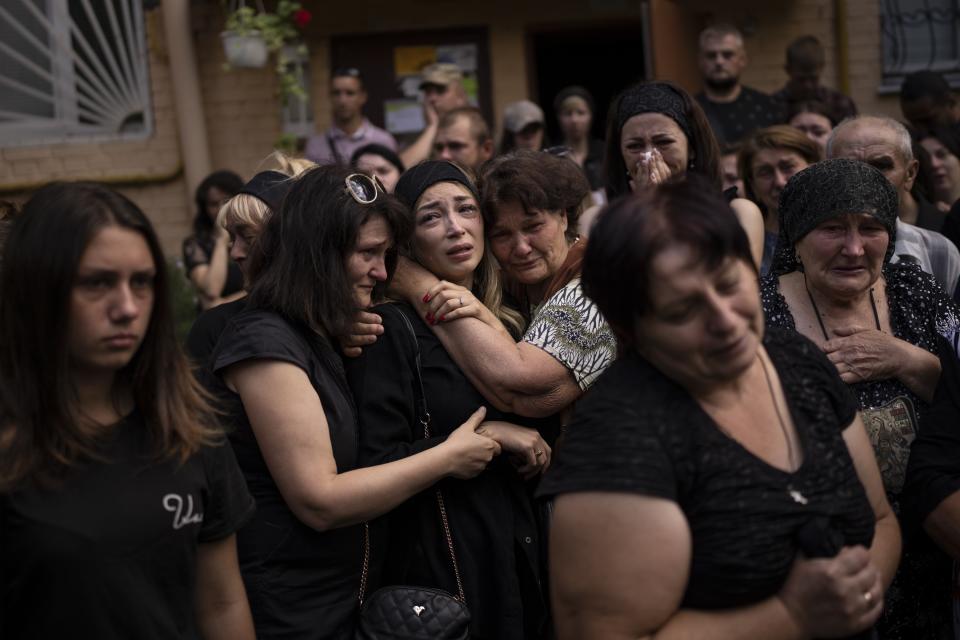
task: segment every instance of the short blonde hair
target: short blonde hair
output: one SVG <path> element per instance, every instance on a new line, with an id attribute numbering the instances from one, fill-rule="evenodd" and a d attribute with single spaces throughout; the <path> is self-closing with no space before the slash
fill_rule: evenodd
<path id="1" fill-rule="evenodd" d="M 272 212 L 266 203 L 260 199 L 250 194 L 240 193 L 226 201 L 218 213 L 216 224 L 224 228 L 231 224 L 261 227 Z M 317 165 L 309 160 L 302 158 L 291 157 L 279 151 L 275 151 L 260 163 L 259 171 L 271 170 L 290 176 L 291 181 Z"/>

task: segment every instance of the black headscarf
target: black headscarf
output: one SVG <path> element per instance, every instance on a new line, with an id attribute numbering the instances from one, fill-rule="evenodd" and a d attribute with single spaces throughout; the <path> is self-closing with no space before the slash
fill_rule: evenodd
<path id="1" fill-rule="evenodd" d="M 413 209 L 420 196 L 430 187 L 439 182 L 456 182 L 463 185 L 479 202 L 479 195 L 473 182 L 462 169 L 450 162 L 439 160 L 423 162 L 407 170 L 401 177 L 396 185 L 394 195 L 409 208 Z"/>
<path id="2" fill-rule="evenodd" d="M 883 265 L 888 264 L 893 255 L 896 238 L 896 226 L 899 203 L 896 189 L 880 171 L 863 162 L 846 159 L 832 159 L 816 163 L 792 176 L 779 197 L 779 234 L 777 247 L 770 273 L 778 276 L 801 269 L 796 259 L 796 244 L 823 221 L 843 214 L 870 214 L 882 223 L 889 233 L 889 243 Z"/>
<path id="3" fill-rule="evenodd" d="M 270 170 L 258 173 L 254 176 L 240 189 L 239 193 L 251 195 L 261 200 L 269 207 L 272 212 L 278 212 L 282 202 L 294 180 L 289 176 L 280 172 Z"/>

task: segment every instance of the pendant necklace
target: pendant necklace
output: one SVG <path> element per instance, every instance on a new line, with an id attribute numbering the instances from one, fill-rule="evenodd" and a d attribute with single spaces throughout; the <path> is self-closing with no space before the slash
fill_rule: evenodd
<path id="1" fill-rule="evenodd" d="M 806 291 L 812 307 L 814 311 L 825 341 L 831 340 L 822 318 L 821 313 L 807 283 L 806 277 L 804 273 L 804 282 Z M 869 291 L 869 298 L 875 322 L 876 329 L 881 332 L 881 326 L 877 307 L 874 296 L 874 290 L 872 286 Z"/>
<path id="2" fill-rule="evenodd" d="M 758 352 L 758 357 L 760 361 L 770 395 L 778 420 L 779 425 L 786 442 L 788 461 L 792 473 L 797 472 L 796 454 L 793 445 L 792 439 L 789 434 L 774 391 L 773 383 L 764 358 Z M 792 484 L 787 484 L 787 493 L 794 502 L 801 505 L 806 505 L 809 501 L 801 492 L 793 488 Z"/>

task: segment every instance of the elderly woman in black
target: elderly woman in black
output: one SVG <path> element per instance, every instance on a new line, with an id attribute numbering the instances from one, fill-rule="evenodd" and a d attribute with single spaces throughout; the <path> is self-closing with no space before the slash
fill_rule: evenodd
<path id="1" fill-rule="evenodd" d="M 819 346 L 855 394 L 874 447 L 889 500 L 898 514 L 910 445 L 920 427 L 940 375 L 940 362 L 936 355 L 938 334 L 952 333 L 958 322 L 958 310 L 934 278 L 911 263 L 890 264 L 895 241 L 898 200 L 894 188 L 878 170 L 854 160 L 836 159 L 819 162 L 793 176 L 780 196 L 780 237 L 770 276 L 762 279 L 761 288 L 767 325 L 795 330 Z M 949 563 L 919 548 L 921 541 L 907 537 L 902 567 L 890 591 L 887 608 L 879 626 L 884 638 L 940 638 L 950 625 Z"/>
<path id="2" fill-rule="evenodd" d="M 411 499 L 373 529 L 371 566 L 383 565 L 383 583 L 428 586 L 459 592 L 438 513 L 435 487 L 442 490 L 465 599 L 471 613 L 471 637 L 502 640 L 536 638 L 545 608 L 536 578 L 538 574 L 537 533 L 532 503 L 523 480 L 549 465 L 551 449 L 536 430 L 504 422 L 516 420 L 491 408 L 478 432 L 496 440 L 515 462 L 500 457 L 474 479 L 446 479 Z M 485 400 L 455 363 L 426 322 L 410 304 L 392 303 L 373 308 L 383 318 L 384 334 L 357 359 L 346 362 L 360 421 L 360 465 L 373 465 L 401 459 L 441 443 Z M 438 277 L 464 286 L 518 335 L 522 328 L 521 316 L 501 303 L 499 268 L 485 241 L 483 221 L 474 184 L 463 171 L 446 161 L 429 161 L 414 167 L 400 179 L 395 194 L 409 208 L 414 232 L 405 254 Z M 418 368 L 422 373 L 422 390 L 430 417 L 430 437 L 425 437 L 419 401 Z"/>
<path id="3" fill-rule="evenodd" d="M 884 591 L 896 568 L 900 539 L 854 399 L 827 359 L 807 340 L 793 332 L 764 328 L 754 264 L 744 232 L 720 195 L 693 179 L 620 201 L 600 216 L 587 248 L 583 272 L 584 287 L 615 330 L 624 353 L 580 403 L 539 493 L 556 497 L 550 547 L 554 612 L 559 638 L 778 638 L 840 637 L 868 629 L 880 614 Z"/>

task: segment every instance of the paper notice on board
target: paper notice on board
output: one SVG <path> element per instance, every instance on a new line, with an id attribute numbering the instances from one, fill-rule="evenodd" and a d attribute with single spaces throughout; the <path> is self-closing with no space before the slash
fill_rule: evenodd
<path id="1" fill-rule="evenodd" d="M 419 75 L 421 71 L 424 67 L 437 61 L 437 54 L 438 48 L 433 46 L 403 46 L 405 47 L 394 47 L 394 73 L 397 78 Z"/>
<path id="2" fill-rule="evenodd" d="M 463 72 L 468 73 L 476 72 L 478 53 L 476 44 L 461 44 L 459 45 L 447 45 L 435 47 L 436 62 L 444 62 L 456 64 Z"/>
<path id="3" fill-rule="evenodd" d="M 424 118 L 422 105 L 418 100 L 398 99 L 384 101 L 385 127 L 391 134 L 400 134 L 418 132 L 424 129 L 426 125 Z"/>

